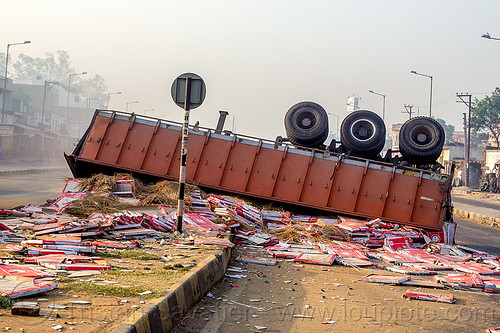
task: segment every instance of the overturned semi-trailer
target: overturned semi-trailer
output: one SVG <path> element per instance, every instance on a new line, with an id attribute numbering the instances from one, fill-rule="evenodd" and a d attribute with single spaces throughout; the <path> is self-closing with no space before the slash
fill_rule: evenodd
<path id="1" fill-rule="evenodd" d="M 326 149 L 297 148 L 280 140 L 273 141 L 222 131 L 220 125 L 216 130 L 192 125 L 189 130 L 186 182 L 208 188 L 331 212 L 369 218 L 378 218 L 400 224 L 440 230 L 444 221 L 452 220 L 451 197 L 450 193 L 452 177 L 448 174 L 353 156 Z M 85 177 L 98 172 L 110 173 L 125 171 L 144 178 L 178 179 L 180 159 L 182 124 L 170 121 L 117 111 L 96 110 L 90 125 L 74 150 L 66 159 L 75 177 Z"/>

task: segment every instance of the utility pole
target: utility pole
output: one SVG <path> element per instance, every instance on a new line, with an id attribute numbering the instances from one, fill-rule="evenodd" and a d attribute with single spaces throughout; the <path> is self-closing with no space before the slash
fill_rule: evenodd
<path id="1" fill-rule="evenodd" d="M 468 118 L 467 135 L 465 136 L 466 140 L 466 155 L 465 162 L 466 162 L 464 170 L 466 171 L 465 184 L 466 187 L 469 187 L 469 167 L 470 151 L 471 121 L 471 99 L 472 95 L 468 93 L 463 94 L 463 93 L 458 94 L 457 92 L 456 96 L 461 100 L 456 102 L 463 102 L 467 107 L 468 105 Z M 464 134 L 466 133 L 466 129 L 464 126 Z M 465 97 L 467 97 L 468 101 L 464 100 Z"/>
<path id="2" fill-rule="evenodd" d="M 465 182 L 465 186 L 468 186 L 468 168 L 466 168 L 466 165 L 468 165 L 469 159 L 469 152 L 467 144 L 468 140 L 467 129 L 467 114 L 463 113 L 464 134 L 464 167 L 463 169 Z"/>
<path id="3" fill-rule="evenodd" d="M 404 104 L 404 109 L 405 107 L 406 112 L 401 112 L 404 113 L 408 113 L 409 115 L 409 119 L 413 118 L 412 117 L 412 111 L 413 105 Z"/>

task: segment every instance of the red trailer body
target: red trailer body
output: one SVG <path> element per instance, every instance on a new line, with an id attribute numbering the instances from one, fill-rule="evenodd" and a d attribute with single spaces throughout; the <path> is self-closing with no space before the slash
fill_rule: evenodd
<path id="1" fill-rule="evenodd" d="M 451 219 L 451 176 L 430 171 L 397 166 L 386 163 L 318 150 L 299 149 L 289 145 L 227 132 L 217 133 L 211 129 L 190 127 L 189 134 L 186 179 L 188 183 L 223 191 L 338 213 L 368 218 L 380 218 L 386 221 L 431 229 L 440 229 L 443 221 Z M 178 179 L 181 143 L 181 124 L 159 119 L 121 112 L 97 110 L 88 129 L 73 153 L 66 158 L 75 177 L 84 177 L 96 172 L 128 171 L 138 175 L 174 180 Z"/>

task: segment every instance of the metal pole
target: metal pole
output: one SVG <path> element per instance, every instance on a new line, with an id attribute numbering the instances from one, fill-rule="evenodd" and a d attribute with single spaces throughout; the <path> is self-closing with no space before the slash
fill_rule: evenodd
<path id="1" fill-rule="evenodd" d="M 464 172 L 463 177 L 465 182 L 465 186 L 468 187 L 468 168 L 467 168 L 469 161 L 469 151 L 467 143 L 468 143 L 467 124 L 467 117 L 466 113 L 463 113 L 464 121 L 464 153 L 465 157 L 464 159 L 463 174 Z"/>
<path id="2" fill-rule="evenodd" d="M 433 82 L 433 76 L 430 76 L 431 83 L 430 84 L 430 100 L 429 113 L 429 117 L 432 117 L 432 111 L 431 113 L 432 105 L 432 98 Z"/>
<path id="3" fill-rule="evenodd" d="M 107 93 L 107 96 L 106 109 L 109 109 L 109 105 L 110 95 L 113 94 L 122 94 L 122 92 L 121 91 L 117 92 Z"/>
<path id="4" fill-rule="evenodd" d="M 184 118 L 182 136 L 181 161 L 180 165 L 179 182 L 178 206 L 177 227 L 177 232 L 182 233 L 183 214 L 184 200 L 185 177 L 187 156 L 189 116 L 191 93 L 191 89 L 192 79 L 188 77 L 186 80 L 185 90 L 184 111 Z"/>
<path id="5" fill-rule="evenodd" d="M 339 115 L 336 115 L 336 135 L 338 141 L 340 139 L 339 126 Z"/>
<path id="6" fill-rule="evenodd" d="M 4 121 L 5 106 L 6 94 L 6 90 L 7 80 L 8 74 L 7 76 L 8 64 L 9 50 L 10 44 L 7 44 L 6 58 L 5 69 L 4 80 L 4 84 L 2 94 L 2 114 L 1 118 L 2 124 Z"/>
<path id="7" fill-rule="evenodd" d="M 465 112 L 464 115 L 464 139 L 465 137 L 464 146 L 465 150 L 464 171 L 466 172 L 465 179 L 465 186 L 469 187 L 469 173 L 470 151 L 470 147 L 471 125 L 471 99 L 472 95 L 467 93 L 465 94 L 458 94 L 457 92 L 457 97 L 460 98 L 461 102 L 468 106 L 469 117 L 468 120 L 468 128 L 467 125 L 467 120 Z M 463 97 L 468 97 L 468 101 L 464 101 Z"/>
<path id="8" fill-rule="evenodd" d="M 43 157 L 44 145 L 44 119 L 45 109 L 45 105 L 47 90 L 47 81 L 45 81 L 44 84 L 44 92 L 42 106 L 41 128 L 41 151 L 40 151 Z"/>
<path id="9" fill-rule="evenodd" d="M 386 97 L 385 95 L 381 95 L 383 96 L 383 120 L 385 123 L 385 115 L 386 101 Z"/>
<path id="10" fill-rule="evenodd" d="M 66 114 L 66 127 L 67 135 L 69 138 L 69 108 L 70 94 L 71 78 L 73 74 L 69 74 L 68 89 L 67 99 Z"/>
<path id="11" fill-rule="evenodd" d="M 470 181 L 469 170 L 470 172 L 469 166 L 470 160 L 470 156 L 471 136 L 471 94 L 467 97 L 469 98 L 468 107 L 468 126 L 467 145 L 467 151 L 468 149 L 467 157 L 468 155 L 467 162 L 467 167 L 466 182 L 466 186 L 469 187 Z"/>

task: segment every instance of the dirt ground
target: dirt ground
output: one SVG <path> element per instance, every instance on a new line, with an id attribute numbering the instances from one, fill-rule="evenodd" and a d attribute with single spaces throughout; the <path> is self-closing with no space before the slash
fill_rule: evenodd
<path id="1" fill-rule="evenodd" d="M 500 295 L 455 290 L 422 288 L 421 291 L 446 295 L 452 293 L 456 299 L 456 304 L 437 303 L 417 300 L 408 301 L 402 298 L 403 293 L 415 287 L 387 285 L 358 281 L 359 277 L 373 273 L 387 275 L 398 275 L 378 269 L 357 269 L 340 266 L 297 265 L 290 261 L 282 260 L 275 266 L 266 266 L 254 264 L 245 264 L 235 261 L 234 257 L 229 266 L 246 268 L 247 278 L 241 279 L 226 278 L 211 291 L 214 297 L 205 297 L 189 314 L 175 331 L 176 333 L 193 332 L 307 332 L 483 332 L 487 329 L 500 326 Z M 239 286 L 233 288 L 230 283 Z M 330 324 L 321 324 L 328 320 Z"/>
<path id="2" fill-rule="evenodd" d="M 473 191 L 464 187 L 456 187 L 458 188 L 453 188 L 452 191 L 453 196 L 461 196 L 470 198 L 475 199 L 479 199 L 485 201 L 489 201 L 496 202 L 500 201 L 500 194 L 498 193 L 485 192 L 477 191 Z"/>
<path id="3" fill-rule="evenodd" d="M 196 269 L 196 264 L 217 250 L 212 246 L 204 246 L 160 245 L 156 243 L 144 244 L 141 249 L 127 251 L 125 256 L 123 251 L 108 251 L 108 253 L 99 253 L 114 270 L 101 272 L 95 275 L 69 278 L 67 274 L 62 272 L 56 275 L 60 285 L 55 289 L 46 293 L 14 300 L 16 302 L 37 302 L 40 307 L 40 317 L 12 316 L 10 309 L 0 309 L 0 331 L 54 332 L 57 325 L 63 326 L 59 331 L 96 332 L 111 332 L 143 304 L 153 302 L 164 294 L 172 283 L 191 269 Z"/>

